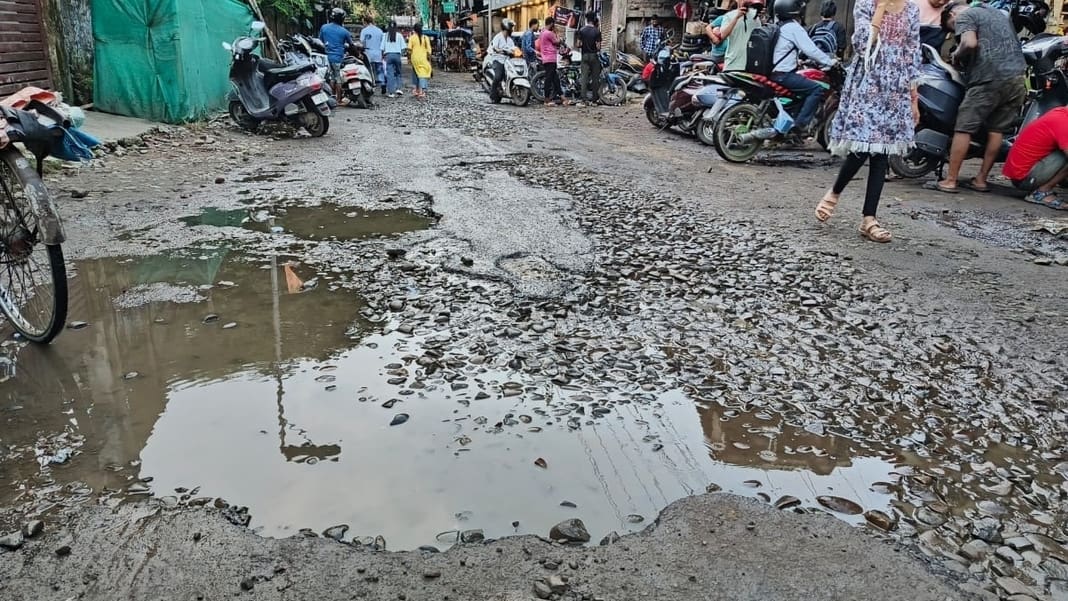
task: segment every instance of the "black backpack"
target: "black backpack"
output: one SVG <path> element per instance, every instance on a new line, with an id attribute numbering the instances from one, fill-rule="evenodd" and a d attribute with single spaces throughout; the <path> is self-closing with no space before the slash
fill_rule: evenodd
<path id="1" fill-rule="evenodd" d="M 771 75 L 775 65 L 773 64 L 775 48 L 779 38 L 780 29 L 778 24 L 768 24 L 754 30 L 748 41 L 745 72 L 767 76 Z"/>

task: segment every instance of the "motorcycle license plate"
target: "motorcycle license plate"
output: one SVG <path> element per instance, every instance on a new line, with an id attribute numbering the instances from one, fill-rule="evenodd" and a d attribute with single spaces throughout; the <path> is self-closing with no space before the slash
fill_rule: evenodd
<path id="1" fill-rule="evenodd" d="M 348 88 L 352 90 L 355 90 L 360 89 L 360 83 L 358 82 L 352 82 L 348 84 Z"/>
<path id="2" fill-rule="evenodd" d="M 328 98 L 327 94 L 320 92 L 312 97 L 313 102 L 318 105 L 328 103 Z"/>

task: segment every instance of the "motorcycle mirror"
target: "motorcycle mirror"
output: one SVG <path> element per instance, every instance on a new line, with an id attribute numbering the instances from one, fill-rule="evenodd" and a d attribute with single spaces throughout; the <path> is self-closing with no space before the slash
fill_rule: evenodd
<path id="1" fill-rule="evenodd" d="M 238 49 L 243 50 L 252 50 L 255 44 L 253 40 L 249 38 L 244 38 L 239 41 L 237 45 Z"/>
<path id="2" fill-rule="evenodd" d="M 253 21 L 250 27 L 252 31 L 257 32 L 263 31 L 266 27 L 265 23 L 261 21 Z"/>
<path id="3" fill-rule="evenodd" d="M 225 42 L 222 42 L 222 46 L 225 50 L 230 51 L 233 49 L 232 45 L 228 42 L 223 41 Z"/>

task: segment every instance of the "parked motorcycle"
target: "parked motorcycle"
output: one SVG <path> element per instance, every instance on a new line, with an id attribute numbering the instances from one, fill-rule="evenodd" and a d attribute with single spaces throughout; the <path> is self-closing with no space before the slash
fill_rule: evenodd
<path id="1" fill-rule="evenodd" d="M 531 84 L 528 78 L 528 65 L 522 56 L 522 51 L 517 48 L 511 57 L 504 56 L 488 53 L 484 60 L 482 70 L 483 86 L 487 88 L 493 101 L 497 103 L 504 98 L 511 99 L 512 103 L 518 106 L 525 106 L 529 102 L 531 94 Z M 494 69 L 497 64 L 503 65 L 504 75 L 496 90 L 489 89 L 494 79 Z"/>
<path id="2" fill-rule="evenodd" d="M 610 60 L 607 52 L 602 51 L 598 56 L 602 66 L 599 87 L 597 91 L 598 98 L 602 104 L 610 106 L 619 106 L 626 102 L 628 88 L 626 79 L 619 74 L 609 70 Z M 575 100 L 580 100 L 581 92 L 581 68 L 572 57 L 572 52 L 565 48 L 561 53 L 557 71 L 560 79 L 561 90 L 564 97 Z M 545 71 L 539 68 L 534 74 L 531 80 L 533 96 L 537 102 L 544 102 L 544 83 Z M 587 102 L 593 98 L 586 98 Z"/>
<path id="3" fill-rule="evenodd" d="M 373 106 L 373 97 L 376 84 L 373 70 L 362 43 L 358 42 L 347 45 L 345 58 L 340 69 L 340 83 L 347 97 L 359 108 L 365 109 Z"/>
<path id="4" fill-rule="evenodd" d="M 957 113 L 965 92 L 964 82 L 957 70 L 942 60 L 934 48 L 924 45 L 923 50 L 925 62 L 922 68 L 918 89 L 920 118 L 915 139 L 916 147 L 909 155 L 891 157 L 889 163 L 894 173 L 906 178 L 918 178 L 936 170 L 941 173 L 942 168 L 948 161 Z M 1057 64 L 1059 60 L 1068 57 L 1068 37 L 1042 34 L 1023 44 L 1022 49 L 1031 74 L 1031 90 L 1021 111 L 1018 128 L 1006 133 L 997 161 L 1004 161 L 1016 132 L 1022 127 L 1055 107 L 1068 105 L 1068 76 Z M 987 132 L 982 131 L 973 137 L 966 158 L 980 158 L 986 153 Z"/>
<path id="5" fill-rule="evenodd" d="M 297 65 L 310 63 L 315 66 L 317 74 L 326 82 L 333 83 L 325 46 L 319 39 L 299 34 L 292 34 L 278 43 L 282 59 L 286 65 Z"/>
<path id="6" fill-rule="evenodd" d="M 698 54 L 698 62 L 674 60 L 670 47 L 665 46 L 656 54 L 656 62 L 645 69 L 650 92 L 645 98 L 643 106 L 648 122 L 660 129 L 675 127 L 685 133 L 696 135 L 704 144 L 713 145 L 711 134 L 700 127 L 703 117 L 730 86 L 720 77 L 713 74 L 714 64 Z"/>
<path id="7" fill-rule="evenodd" d="M 803 104 L 803 99 L 781 85 L 762 75 L 743 72 L 725 72 L 720 75 L 733 89 L 726 94 L 713 128 L 713 142 L 718 154 L 727 161 L 741 163 L 752 159 L 767 140 L 782 138 L 784 134 L 774 129 L 774 122 L 778 114 L 777 106 L 782 106 L 792 118 L 796 118 Z M 827 90 L 814 118 L 817 142 L 826 150 L 829 142 L 829 127 L 838 108 L 841 89 L 845 79 L 845 70 L 839 65 L 826 70 L 804 68 L 798 71 L 800 75 L 820 83 Z"/>
<path id="8" fill-rule="evenodd" d="M 314 137 L 323 136 L 328 130 L 331 111 L 328 104 L 329 96 L 323 89 L 324 81 L 315 72 L 315 66 L 311 64 L 285 66 L 253 54 L 261 39 L 245 36 L 237 38 L 233 43 L 222 42 L 223 47 L 233 56 L 229 75 L 233 89 L 228 97 L 229 113 L 233 121 L 242 128 L 255 132 L 263 121 L 287 121 L 298 127 L 303 127 Z M 257 34 L 266 27 L 262 22 L 253 22 L 252 31 Z"/>

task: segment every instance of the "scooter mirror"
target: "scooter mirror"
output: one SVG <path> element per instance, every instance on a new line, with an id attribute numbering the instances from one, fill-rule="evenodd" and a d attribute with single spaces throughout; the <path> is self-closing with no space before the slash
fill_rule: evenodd
<path id="1" fill-rule="evenodd" d="M 266 24 L 261 21 L 253 21 L 250 26 L 252 31 L 256 32 L 260 32 L 266 28 Z"/>
<path id="2" fill-rule="evenodd" d="M 225 50 L 230 51 L 233 49 L 232 45 L 228 42 L 222 42 L 222 46 Z"/>
<path id="3" fill-rule="evenodd" d="M 252 39 L 248 38 L 242 38 L 238 43 L 238 49 L 243 50 L 253 50 L 255 43 Z"/>

